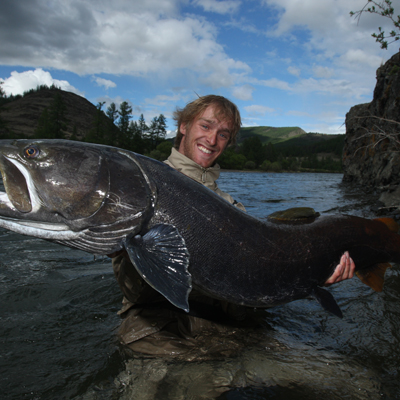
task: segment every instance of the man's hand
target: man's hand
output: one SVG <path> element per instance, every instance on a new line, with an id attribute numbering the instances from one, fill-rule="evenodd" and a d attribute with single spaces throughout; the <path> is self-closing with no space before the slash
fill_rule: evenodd
<path id="1" fill-rule="evenodd" d="M 354 261 L 350 257 L 348 252 L 345 252 L 342 256 L 340 260 L 340 264 L 336 268 L 332 276 L 325 282 L 324 286 L 329 286 L 335 283 L 348 279 L 352 278 L 354 276 L 355 266 Z"/>

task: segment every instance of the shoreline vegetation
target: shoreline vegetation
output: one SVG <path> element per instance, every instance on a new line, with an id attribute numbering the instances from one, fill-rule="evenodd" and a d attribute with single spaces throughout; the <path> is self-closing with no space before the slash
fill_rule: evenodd
<path id="1" fill-rule="evenodd" d="M 113 103 L 104 111 L 105 102 L 99 103 L 95 106 L 82 97 L 62 90 L 55 86 L 43 85 L 17 96 L 7 96 L 0 89 L 0 139 L 28 138 L 47 139 L 68 139 L 120 147 L 162 161 L 169 156 L 174 139 L 167 138 L 166 117 L 161 114 L 147 123 L 142 113 L 137 120 L 133 120 L 133 109 L 125 100 L 118 106 Z M 307 133 L 298 127 L 271 127 L 262 126 L 240 128 L 237 146 L 226 149 L 218 160 L 222 170 L 269 172 L 327 172 L 342 173 L 342 151 L 344 144 L 344 134 L 332 135 L 317 133 Z M 25 126 L 30 126 L 32 131 L 18 129 L 17 124 L 23 122 L 30 105 L 32 110 Z M 83 121 L 89 121 L 84 127 Z M 14 112 L 12 120 L 10 113 Z"/>

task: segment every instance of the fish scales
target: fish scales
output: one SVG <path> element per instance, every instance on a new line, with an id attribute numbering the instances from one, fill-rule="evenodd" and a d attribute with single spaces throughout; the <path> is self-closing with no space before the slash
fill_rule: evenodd
<path id="1" fill-rule="evenodd" d="M 207 188 L 162 163 L 134 153 L 112 147 L 62 140 L 0 140 L 0 167 L 7 193 L 0 196 L 0 225 L 8 229 L 53 241 L 97 254 L 108 254 L 123 250 L 127 252 L 134 266 L 144 279 L 174 305 L 188 311 L 190 307 L 188 297 L 193 287 L 214 298 L 251 307 L 269 307 L 314 295 L 323 306 L 337 315 L 341 314 L 332 296 L 321 287 L 331 274 L 344 251 L 349 251 L 364 282 L 379 288 L 383 280 L 370 271 L 384 271 L 383 264 L 389 262 L 400 262 L 400 237 L 393 222 L 366 219 L 344 215 L 321 216 L 303 221 L 290 220 L 283 223 L 275 220 L 261 221 L 239 210 Z M 81 166 L 78 177 L 74 165 Z"/>

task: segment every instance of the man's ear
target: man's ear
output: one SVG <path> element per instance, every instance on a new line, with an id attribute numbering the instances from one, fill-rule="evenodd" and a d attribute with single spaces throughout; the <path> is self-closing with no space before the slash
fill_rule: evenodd
<path id="1" fill-rule="evenodd" d="M 180 127 L 180 131 L 182 134 L 183 135 L 187 134 L 186 133 L 186 123 L 181 123 Z"/>

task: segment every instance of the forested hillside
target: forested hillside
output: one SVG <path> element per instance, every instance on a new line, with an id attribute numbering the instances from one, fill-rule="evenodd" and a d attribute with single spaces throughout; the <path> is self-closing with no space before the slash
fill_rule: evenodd
<path id="1" fill-rule="evenodd" d="M 105 109 L 105 103 L 99 103 L 95 106 L 84 98 L 75 94 L 63 91 L 56 87 L 41 86 L 20 96 L 6 96 L 0 90 L 0 138 L 65 138 L 115 146 L 123 148 L 164 161 L 168 156 L 174 139 L 166 139 L 166 117 L 161 114 L 147 123 L 142 114 L 134 121 L 132 107 L 126 100 L 117 107 L 113 102 Z M 341 171 L 341 155 L 345 135 L 327 135 L 315 133 L 307 133 L 298 127 L 245 127 L 240 130 L 238 144 L 235 148 L 228 148 L 219 159 L 221 167 L 227 169 L 241 169 L 271 171 L 277 172 L 285 170 L 292 171 Z"/>

